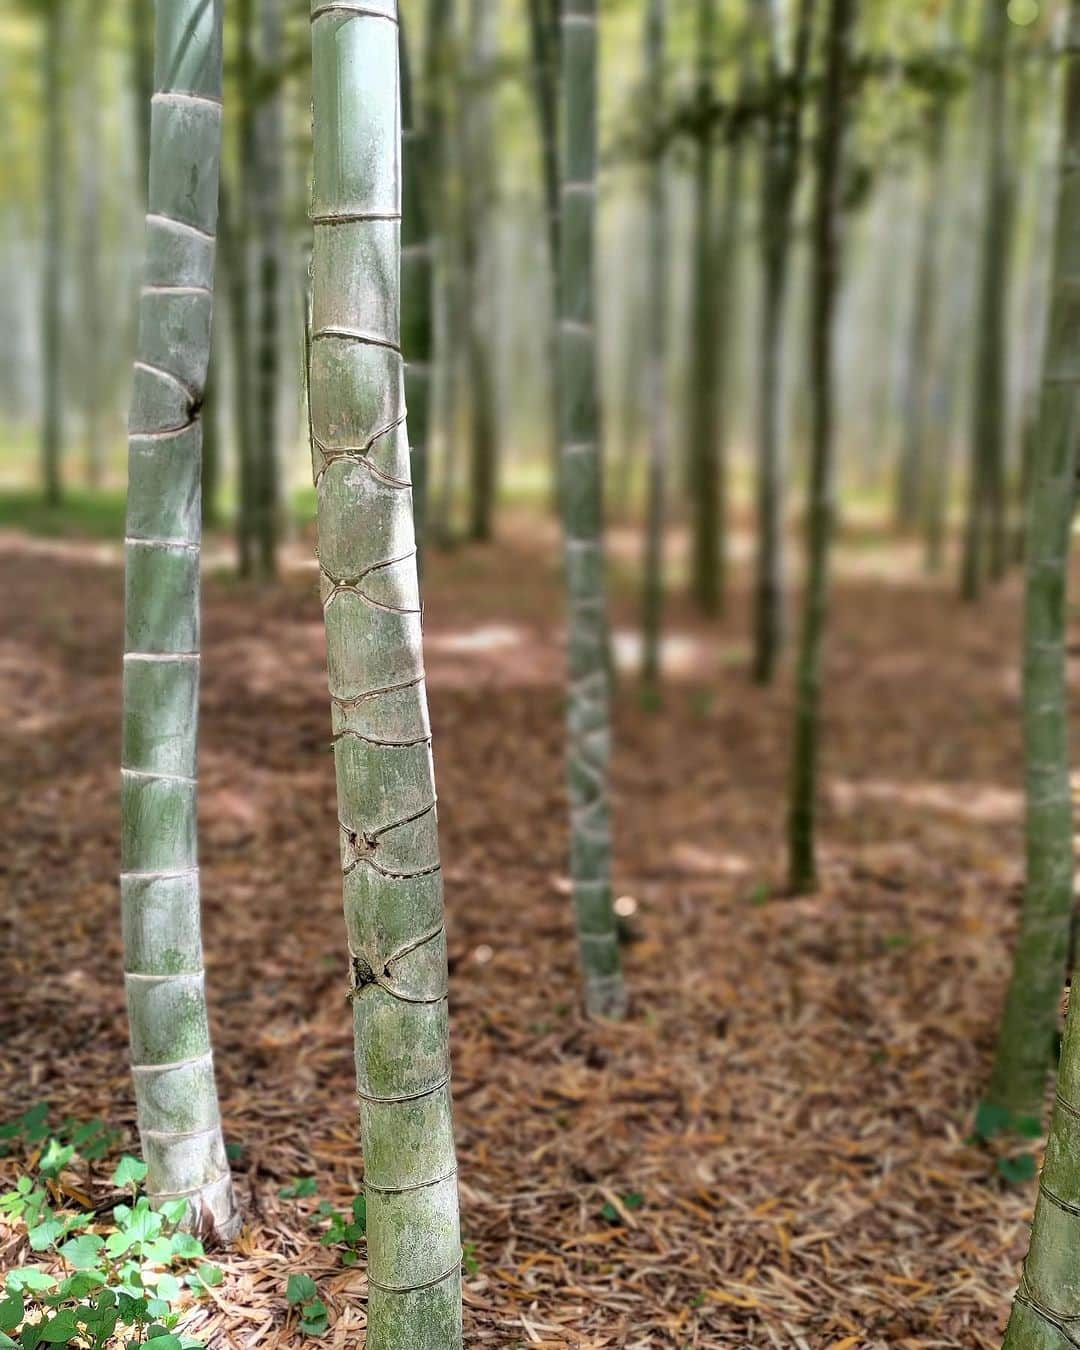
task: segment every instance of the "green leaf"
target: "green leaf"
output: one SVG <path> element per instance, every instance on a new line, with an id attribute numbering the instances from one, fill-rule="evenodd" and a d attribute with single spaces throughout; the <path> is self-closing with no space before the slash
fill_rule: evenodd
<path id="1" fill-rule="evenodd" d="M 39 1332 L 40 1339 L 46 1343 L 66 1345 L 79 1334 L 75 1311 L 70 1309 L 63 1309 L 49 1322 L 42 1325 Z"/>
<path id="2" fill-rule="evenodd" d="M 24 1290 L 35 1292 L 53 1289 L 57 1283 L 56 1278 L 37 1267 L 24 1267 L 14 1269 L 6 1274 L 5 1280 L 7 1288 L 15 1293 Z"/>
<path id="3" fill-rule="evenodd" d="M 182 1343 L 176 1335 L 167 1332 L 163 1334 L 154 1336 L 144 1343 L 143 1350 L 183 1350 Z"/>
<path id="4" fill-rule="evenodd" d="M 1037 1174 L 1037 1164 L 1033 1155 L 1025 1153 L 1011 1158 L 998 1158 L 997 1163 L 997 1169 L 1007 1182 L 1014 1184 L 1023 1183 L 1033 1180 Z"/>
<path id="5" fill-rule="evenodd" d="M 18 1343 L 12 1339 L 5 1333 L 0 1330 L 0 1350 L 19 1350 Z"/>
<path id="6" fill-rule="evenodd" d="M 328 1313 L 324 1304 L 317 1299 L 304 1304 L 301 1310 L 302 1316 L 300 1328 L 303 1333 L 313 1336 L 321 1336 L 328 1328 Z"/>
<path id="7" fill-rule="evenodd" d="M 25 1302 L 21 1295 L 12 1294 L 0 1302 L 0 1329 L 7 1331 L 15 1329 L 22 1320 L 25 1312 Z"/>
<path id="8" fill-rule="evenodd" d="M 310 1276 L 302 1274 L 293 1274 L 288 1277 L 286 1292 L 287 1303 L 292 1306 L 313 1298 L 317 1293 L 317 1287 L 314 1281 Z"/>
<path id="9" fill-rule="evenodd" d="M 99 1263 L 100 1255 L 106 1244 L 101 1237 L 93 1234 L 83 1234 L 61 1245 L 59 1249 L 60 1255 L 76 1270 L 90 1269 Z"/>
<path id="10" fill-rule="evenodd" d="M 362 1194 L 353 1198 L 352 1205 L 352 1211 L 355 1224 L 361 1227 L 362 1232 L 366 1232 L 366 1196 Z"/>
<path id="11" fill-rule="evenodd" d="M 120 1160 L 112 1176 L 112 1183 L 119 1188 L 138 1185 L 145 1179 L 148 1169 L 147 1164 L 140 1159 L 131 1155 L 124 1155 Z"/>
<path id="12" fill-rule="evenodd" d="M 67 1232 L 67 1226 L 63 1220 L 55 1218 L 50 1218 L 28 1230 L 28 1238 L 31 1249 L 37 1253 L 45 1250 Z"/>
<path id="13" fill-rule="evenodd" d="M 977 1106 L 974 1123 L 974 1132 L 978 1139 L 988 1141 L 1009 1128 L 1011 1112 L 1006 1108 L 984 1101 Z"/>
<path id="14" fill-rule="evenodd" d="M 622 1196 L 622 1203 L 627 1209 L 634 1210 L 641 1208 L 645 1203 L 645 1198 L 642 1194 L 635 1192 L 630 1192 Z"/>
<path id="15" fill-rule="evenodd" d="M 1013 1121 L 1013 1130 L 1022 1137 L 1032 1139 L 1041 1139 L 1043 1132 L 1042 1121 L 1038 1117 L 1022 1115 L 1017 1115 Z"/>
<path id="16" fill-rule="evenodd" d="M 181 1290 L 180 1284 L 174 1275 L 168 1272 L 164 1272 L 158 1276 L 155 1291 L 158 1297 L 172 1303 L 179 1297 Z"/>
<path id="17" fill-rule="evenodd" d="M 82 1270 L 68 1277 L 62 1282 L 58 1291 L 59 1296 L 66 1298 L 82 1299 L 95 1289 L 100 1289 L 105 1281 L 105 1276 L 97 1270 Z M 98 1302 L 107 1293 L 111 1295 L 111 1291 L 103 1289 Z"/>
<path id="18" fill-rule="evenodd" d="M 172 1235 L 171 1239 L 173 1255 L 179 1259 L 190 1260 L 206 1255 L 202 1242 L 191 1234 L 184 1232 L 179 1232 Z"/>
<path id="19" fill-rule="evenodd" d="M 278 1190 L 279 1197 L 284 1199 L 301 1198 L 312 1196 L 317 1193 L 317 1179 L 313 1176 L 302 1178 L 294 1177 L 292 1183 Z"/>
<path id="20" fill-rule="evenodd" d="M 188 1209 L 188 1201 L 182 1198 L 178 1198 L 163 1203 L 160 1207 L 160 1212 L 168 1223 L 175 1225 L 181 1223 L 185 1217 Z"/>
<path id="21" fill-rule="evenodd" d="M 209 1288 L 219 1287 L 224 1281 L 224 1274 L 220 1267 L 209 1263 L 198 1265 L 196 1272 L 200 1281 Z"/>
<path id="22" fill-rule="evenodd" d="M 141 1254 L 145 1260 L 153 1263 L 167 1265 L 173 1260 L 176 1254 L 176 1245 L 173 1236 L 164 1236 L 142 1243 Z"/>
<path id="23" fill-rule="evenodd" d="M 38 1163 L 38 1169 L 40 1173 L 48 1177 L 55 1177 L 71 1160 L 76 1152 L 73 1146 L 62 1146 L 56 1138 L 51 1138 L 48 1143 Z"/>
<path id="24" fill-rule="evenodd" d="M 47 1120 L 49 1112 L 49 1103 L 44 1101 L 36 1104 L 27 1110 L 19 1120 L 21 1131 L 26 1141 L 31 1144 L 39 1142 L 44 1139 L 48 1132 Z"/>

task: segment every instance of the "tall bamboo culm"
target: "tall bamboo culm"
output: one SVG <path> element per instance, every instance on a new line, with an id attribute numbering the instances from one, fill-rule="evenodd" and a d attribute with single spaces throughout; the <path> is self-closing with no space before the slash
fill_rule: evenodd
<path id="1" fill-rule="evenodd" d="M 1067 729 L 1066 654 L 1067 574 L 1080 416 L 1080 248 L 1076 243 L 1075 212 L 1080 206 L 1080 59 L 1072 48 L 1068 54 L 1065 124 L 1060 163 L 1060 184 L 1047 339 L 1028 490 L 1027 547 L 1023 695 L 1026 777 L 1026 881 L 1014 964 L 983 1112 L 1036 1132 L 1041 1117 L 1066 969 L 1074 886 L 1073 825 Z M 1080 39 L 1080 2 L 1072 0 L 1072 40 Z"/>
<path id="2" fill-rule="evenodd" d="M 827 614 L 829 559 L 834 520 L 834 317 L 839 288 L 841 259 L 842 165 L 848 74 L 857 0 L 830 0 L 825 74 L 819 103 L 816 196 L 812 225 L 813 271 L 812 280 L 810 358 L 813 413 L 807 541 L 807 567 L 796 677 L 795 724 L 788 830 L 790 891 L 798 895 L 813 888 L 817 879 L 815 838 L 818 750 L 820 736 L 822 668 Z"/>
<path id="3" fill-rule="evenodd" d="M 650 303 L 649 345 L 646 374 L 650 421 L 642 600 L 643 690 L 655 700 L 660 698 L 661 656 L 664 598 L 664 540 L 666 479 L 669 454 L 669 428 L 667 370 L 667 333 L 669 232 L 666 193 L 666 155 L 661 135 L 655 135 L 648 171 L 647 265 L 649 274 Z M 646 84 L 650 108 L 659 129 L 664 115 L 665 79 L 666 0 L 648 0 L 645 21 Z"/>
<path id="4" fill-rule="evenodd" d="M 424 677 L 400 330 L 399 278 L 402 186 L 398 16 L 396 0 L 313 0 L 314 228 L 310 403 L 322 597 L 325 619 L 368 1230 L 368 1350 L 453 1350 L 461 1344 L 461 1256 L 448 1046 L 447 963 L 431 745 Z"/>
<path id="5" fill-rule="evenodd" d="M 617 1018 L 625 1011 L 625 995 L 611 889 L 611 841 L 607 778 L 610 749 L 610 700 L 602 535 L 602 479 L 593 288 L 597 142 L 596 111 L 598 29 L 596 0 L 561 0 L 561 217 L 559 298 L 560 344 L 559 400 L 561 432 L 561 493 L 569 615 L 568 753 L 573 901 L 588 1013 Z"/>
<path id="6" fill-rule="evenodd" d="M 1016 971 L 1023 978 L 1022 962 L 1034 960 L 1031 973 L 1047 1006 L 1031 1007 L 1014 1030 L 1031 1038 L 1040 1082 L 1045 1082 L 1047 1045 L 1061 989 L 1074 866 L 1068 746 L 1065 634 L 1067 560 L 1074 503 L 1080 411 L 1080 244 L 1076 226 L 1080 204 L 1080 0 L 1071 0 L 1068 18 L 1065 107 L 1048 332 L 1038 426 L 1029 489 L 1024 678 L 1024 714 L 1027 773 L 1028 879 Z M 1077 1278 L 1077 1255 L 1080 1245 L 1080 985 L 1074 977 L 1058 1073 L 1057 1091 L 1026 1261 L 1004 1341 L 1005 1350 L 1065 1350 L 1076 1345 L 1076 1328 L 1080 1323 L 1080 1282 Z"/>
<path id="7" fill-rule="evenodd" d="M 146 254 L 130 420 L 123 709 L 121 886 L 127 997 L 138 1120 L 152 1200 L 188 1197 L 190 1225 L 228 1240 L 240 1225 L 222 1138 L 204 992 L 197 851 L 197 728 L 199 685 L 199 611 L 201 411 L 209 354 L 221 136 L 223 0 L 170 0 L 157 6 L 155 88 L 152 100 Z"/>
<path id="8" fill-rule="evenodd" d="M 401 338 L 405 367 L 405 389 L 409 416 L 413 493 L 414 527 L 420 551 L 425 544 L 430 414 L 434 369 L 434 249 L 425 193 L 425 176 L 429 166 L 427 130 L 417 124 L 404 24 L 400 27 L 400 56 L 402 99 L 403 169 L 403 207 L 401 285 Z"/>

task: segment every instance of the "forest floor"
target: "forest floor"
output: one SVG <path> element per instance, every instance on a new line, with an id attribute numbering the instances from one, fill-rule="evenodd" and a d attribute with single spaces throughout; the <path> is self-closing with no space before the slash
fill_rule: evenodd
<path id="1" fill-rule="evenodd" d="M 1024 1250 L 1035 1184 L 1008 1185 L 989 1151 L 965 1141 L 989 1061 L 1006 979 L 1022 866 L 1018 707 L 1019 578 L 1013 577 L 976 609 L 961 607 L 949 583 L 926 581 L 912 552 L 863 536 L 840 549 L 826 681 L 821 893 L 796 901 L 781 897 L 791 695 L 789 671 L 767 692 L 747 682 L 747 580 L 738 568 L 727 622 L 708 626 L 675 599 L 668 612 L 670 671 L 662 710 L 644 708 L 629 674 L 620 680 L 613 770 L 618 894 L 637 901 L 624 960 L 634 1006 L 624 1025 L 590 1025 L 581 1015 L 566 879 L 561 612 L 557 539 L 547 527 L 509 520 L 497 545 L 431 554 L 426 577 L 426 641 L 445 869 L 468 1345 L 500 1347 L 832 1347 L 997 1347 Z M 331 1315 L 325 1346 L 354 1347 L 366 1316 L 364 1263 L 346 1268 L 310 1218 L 323 1199 L 345 1209 L 360 1185 L 322 630 L 312 567 L 295 566 L 278 586 L 259 591 L 211 569 L 205 592 L 201 810 L 206 952 L 220 1090 L 246 1224 L 236 1248 L 219 1256 L 226 1279 L 182 1324 L 214 1349 L 307 1345 L 283 1296 L 289 1273 L 313 1275 Z M 122 578 L 115 547 L 39 541 L 0 535 L 0 795 L 7 839 L 0 863 L 0 1070 L 6 1115 L 46 1098 L 57 1115 L 105 1116 L 135 1149 L 116 883 Z M 631 653 L 633 537 L 614 534 L 616 649 Z M 0 1227 L 0 1268 L 26 1257 L 22 1240 Z M 311 1175 L 318 1194 L 285 1200 L 280 1189 Z M 0 1160 L 0 1189 L 11 1184 L 20 1160 Z"/>

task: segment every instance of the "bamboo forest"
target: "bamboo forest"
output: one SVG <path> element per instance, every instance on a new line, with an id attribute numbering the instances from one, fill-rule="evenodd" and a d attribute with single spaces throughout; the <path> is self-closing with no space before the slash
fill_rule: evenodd
<path id="1" fill-rule="evenodd" d="M 1078 946 L 1080 741 L 1080 339 L 1080 0 L 0 0 L 0 1131 L 0 1349 L 161 1350 L 1066 1350 L 1080 1346 L 1080 1009 L 1069 1004 Z"/>

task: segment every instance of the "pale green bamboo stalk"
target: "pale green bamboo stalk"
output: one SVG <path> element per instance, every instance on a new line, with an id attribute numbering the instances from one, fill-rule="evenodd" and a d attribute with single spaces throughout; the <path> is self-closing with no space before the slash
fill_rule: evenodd
<path id="1" fill-rule="evenodd" d="M 66 166 L 64 88 L 62 74 L 65 0 L 46 0 L 43 36 L 42 96 L 44 105 L 42 154 L 46 172 L 45 197 L 46 225 L 44 230 L 42 268 L 43 405 L 41 455 L 43 488 L 47 505 L 58 506 L 63 495 L 61 461 L 63 444 L 62 339 L 62 288 Z"/>
<path id="2" fill-rule="evenodd" d="M 926 152 L 926 176 L 923 185 L 922 216 L 914 279 L 915 296 L 910 333 L 903 439 L 897 475 L 896 522 L 900 530 L 911 531 L 921 522 L 928 482 L 936 483 L 934 458 L 927 451 L 930 369 L 937 304 L 937 267 L 945 204 L 948 94 L 938 95 L 928 113 Z"/>
<path id="3" fill-rule="evenodd" d="M 368 1227 L 368 1350 L 451 1350 L 461 1344 L 460 1242 L 448 1048 L 447 965 L 431 747 L 424 678 L 400 335 L 401 122 L 396 0 L 312 0 L 314 152 L 314 233 L 310 403 L 321 576 L 328 656 Z"/>
<path id="4" fill-rule="evenodd" d="M 559 345 L 557 317 L 558 297 L 558 262 L 560 249 L 558 115 L 559 20 L 557 0 L 528 0 L 528 7 L 533 90 L 541 154 L 541 174 L 544 204 L 547 218 L 548 253 L 552 301 L 547 336 L 548 357 L 553 407 L 557 407 L 556 387 Z M 559 455 L 560 451 L 557 411 L 550 421 L 551 506 L 558 510 Z"/>
<path id="5" fill-rule="evenodd" d="M 981 114 L 985 122 L 986 173 L 978 307 L 976 323 L 973 418 L 961 586 L 963 598 L 972 602 L 980 596 L 986 578 L 999 579 L 1007 561 L 1005 508 L 1006 334 L 1007 297 L 1010 279 L 1012 187 L 1008 156 L 1006 86 L 1006 57 L 1009 25 L 1005 7 L 999 0 L 985 0 L 983 34 L 987 66 L 982 75 Z"/>
<path id="6" fill-rule="evenodd" d="M 1077 430 L 1080 423 L 1080 264 L 1076 225 L 1080 204 L 1080 0 L 1070 0 L 1061 171 L 1047 341 L 1040 408 L 1028 500 L 1027 598 L 1024 647 L 1024 714 L 1027 773 L 1027 882 L 1014 977 L 1006 1013 L 1011 1035 L 1028 1039 L 1030 1071 L 1013 1079 L 1038 1113 L 1064 968 L 1074 872 L 1065 643 L 1068 558 L 1077 466 Z M 1075 973 L 1058 1073 L 1057 1091 L 1027 1256 L 1004 1342 L 1005 1350 L 1066 1350 L 1077 1345 L 1080 1316 L 1080 1003 Z"/>
<path id="7" fill-rule="evenodd" d="M 1026 848 L 1027 874 L 1017 947 L 990 1080 L 980 1114 L 1025 1129 L 1035 1129 L 1040 1119 L 1067 960 L 1074 871 L 1067 724 L 1065 650 L 1068 563 L 1080 405 L 1080 259 L 1075 242 L 1075 213 L 1080 203 L 1080 62 L 1073 47 L 1067 56 L 1065 132 L 1060 153 L 1060 183 L 1047 338 L 1037 424 L 1032 442 L 1026 536 L 1027 549 L 1023 703 L 1027 784 Z M 1073 41 L 1080 39 L 1080 0 L 1072 0 Z"/>
<path id="8" fill-rule="evenodd" d="M 694 234 L 694 290 L 692 301 L 691 381 L 688 422 L 692 523 L 691 590 L 698 609 L 710 615 L 723 607 L 723 521 L 719 462 L 718 415 L 721 379 L 718 352 L 719 308 L 728 302 L 724 289 L 716 284 L 713 176 L 714 154 L 711 125 L 708 115 L 713 96 L 716 31 L 716 0 L 697 0 L 697 95 L 701 124 L 696 145 L 693 188 Z M 739 152 L 734 139 L 731 148 L 732 162 Z M 720 239 L 720 247 L 732 246 L 732 239 Z"/>
<path id="9" fill-rule="evenodd" d="M 602 530 L 602 466 L 596 360 L 594 273 L 597 138 L 596 117 L 598 26 L 596 0 L 561 0 L 561 141 L 560 348 L 559 397 L 562 450 L 561 496 L 569 615 L 568 745 L 573 896 L 587 1011 L 596 1016 L 621 1017 L 626 1003 L 611 889 L 611 839 L 607 781 L 611 734 Z"/>
<path id="10" fill-rule="evenodd" d="M 469 393 L 469 538 L 480 542 L 492 538 L 498 474 L 499 436 L 493 368 L 492 289 L 492 261 L 488 236 L 495 193 L 493 109 L 489 85 L 492 78 L 498 0 L 470 0 L 468 11 L 470 53 L 469 80 L 461 119 L 463 182 L 462 203 L 463 300 Z"/>
<path id="11" fill-rule="evenodd" d="M 86 480 L 88 488 L 99 489 L 102 484 L 104 465 L 103 426 L 105 351 L 101 279 L 101 91 L 100 67 L 102 7 L 98 0 L 91 0 L 81 26 L 84 41 L 83 80 L 80 101 L 82 132 L 80 248 L 82 323 L 85 336 L 81 356 L 83 371 L 82 385 L 86 442 Z"/>
<path id="12" fill-rule="evenodd" d="M 150 111 L 152 92 L 152 77 L 153 62 L 151 46 L 151 23 L 152 7 L 147 0 L 129 0 L 132 90 L 135 114 L 137 163 L 136 182 L 140 194 L 145 193 L 148 181 L 150 149 Z"/>
<path id="13" fill-rule="evenodd" d="M 646 377 L 650 422 L 642 599 L 642 679 L 645 692 L 658 698 L 661 678 L 661 646 L 664 596 L 664 541 L 666 469 L 669 452 L 669 425 L 667 375 L 667 315 L 669 283 L 668 262 L 669 238 L 664 147 L 657 137 L 648 167 L 647 262 L 650 294 Z M 645 19 L 646 89 L 650 114 L 658 127 L 663 127 L 665 83 L 664 77 L 666 9 L 665 0 L 648 0 Z"/>
<path id="14" fill-rule="evenodd" d="M 130 419 L 127 527 L 121 866 L 126 983 L 138 1120 L 152 1201 L 185 1196 L 191 1226 L 228 1240 L 240 1227 L 220 1126 L 206 1007 L 200 935 L 196 759 L 199 670 L 199 587 L 201 408 L 209 353 L 221 130 L 223 0 L 172 0 L 157 6 L 155 88 L 152 102 L 146 262 Z"/>
<path id="15" fill-rule="evenodd" d="M 425 176 L 430 170 L 427 128 L 417 126 L 404 22 L 400 22 L 400 53 L 402 104 L 403 160 L 403 205 L 401 291 L 401 343 L 405 364 L 405 389 L 409 418 L 415 532 L 418 544 L 418 562 L 422 561 L 425 537 L 434 346 L 434 249 L 430 223 L 431 217 L 425 197 Z"/>
<path id="16" fill-rule="evenodd" d="M 785 69 L 780 56 L 779 13 L 767 0 L 757 0 L 758 23 L 766 30 L 769 49 L 769 97 L 762 168 L 762 208 L 761 241 L 763 272 L 757 489 L 757 551 L 755 585 L 753 678 L 764 685 L 773 679 L 784 639 L 784 436 L 782 422 L 783 370 L 783 322 L 789 279 L 793 209 L 798 186 L 805 85 L 816 0 L 799 0 L 791 69 Z"/>
<path id="17" fill-rule="evenodd" d="M 839 287 L 841 259 L 842 162 L 848 74 L 857 0 L 831 0 L 825 69 L 818 114 L 817 178 L 812 235 L 812 287 L 810 356 L 812 400 L 812 433 L 805 593 L 796 680 L 795 723 L 788 830 L 790 891 L 802 894 L 816 885 L 815 832 L 817 775 L 823 652 L 827 614 L 829 554 L 834 522 L 834 316 Z"/>
<path id="18" fill-rule="evenodd" d="M 255 416 L 256 500 L 253 513 L 260 577 L 273 579 L 277 570 L 277 548 L 280 529 L 279 379 L 281 335 L 279 286 L 283 248 L 283 196 L 284 114 L 281 64 L 283 49 L 280 0 L 260 0 L 261 64 L 272 85 L 264 91 L 254 115 L 253 137 L 257 170 L 253 176 L 252 206 L 257 222 L 258 329 L 254 337 L 254 364 L 253 375 Z"/>

